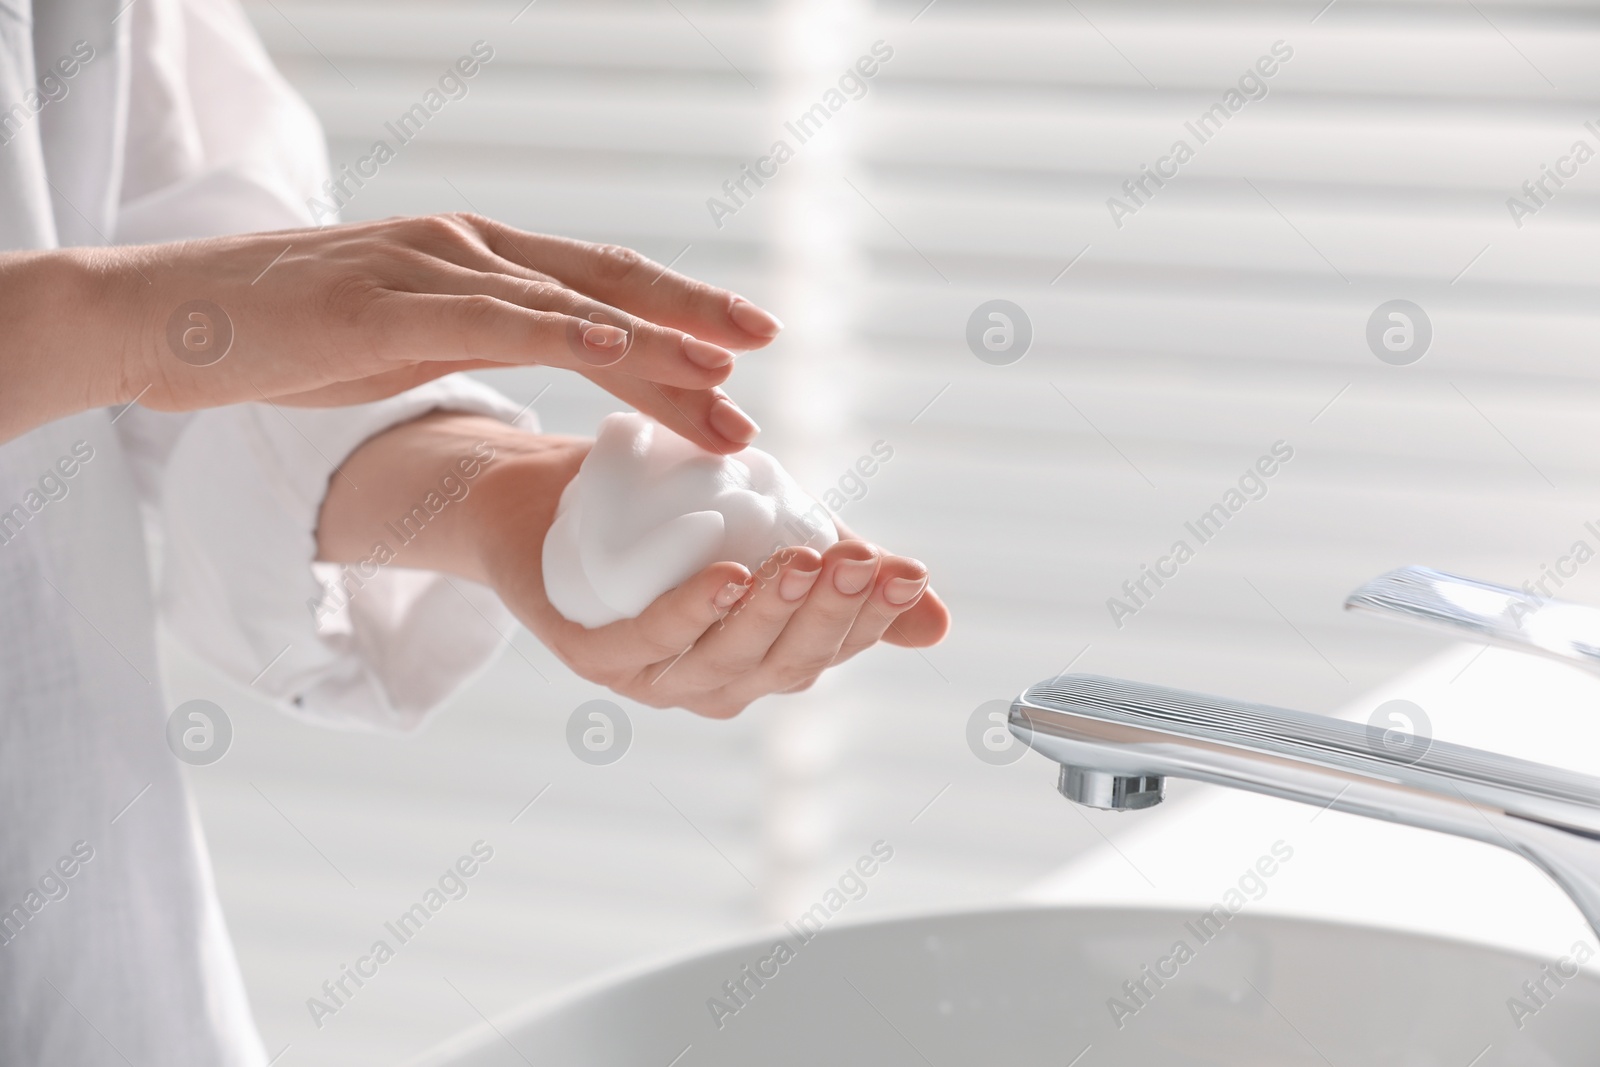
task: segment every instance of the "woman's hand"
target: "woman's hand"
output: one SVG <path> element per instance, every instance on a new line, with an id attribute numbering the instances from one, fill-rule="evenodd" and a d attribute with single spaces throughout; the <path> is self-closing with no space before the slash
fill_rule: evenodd
<path id="1" fill-rule="evenodd" d="M 755 437 L 758 428 L 716 387 L 730 375 L 733 351 L 766 345 L 782 328 L 775 318 L 735 295 L 667 270 L 628 249 L 526 233 L 474 215 L 442 215 L 157 245 L 0 254 L 0 311 L 9 335 L 0 341 L 0 441 L 75 410 L 134 401 L 158 410 L 188 410 L 260 399 L 295 405 L 346 405 L 388 396 L 454 370 L 540 364 L 572 369 L 712 452 L 734 452 Z"/>
<path id="2" fill-rule="evenodd" d="M 637 617 L 590 630 L 563 618 L 550 604 L 543 589 L 542 546 L 562 490 L 576 474 L 591 441 L 522 433 L 489 419 L 437 414 L 379 435 L 356 452 L 344 467 L 353 483 L 370 487 L 359 492 L 335 478 L 324 506 L 319 538 L 324 560 L 353 561 L 367 555 L 381 519 L 411 506 L 398 482 L 415 478 L 420 493 L 480 440 L 496 450 L 467 497 L 447 523 L 430 523 L 424 536 L 406 547 L 396 564 L 449 571 L 491 585 L 514 613 L 577 674 L 651 706 L 680 706 L 710 717 L 731 717 L 765 694 L 806 689 L 826 669 L 881 641 L 912 647 L 935 644 L 949 629 L 949 610 L 928 587 L 927 569 L 915 559 L 892 555 L 840 528 L 842 540 L 820 555 L 810 548 L 782 549 L 752 573 L 735 562 L 716 563 L 659 598 Z M 383 486 L 384 498 L 373 499 L 373 486 Z"/>

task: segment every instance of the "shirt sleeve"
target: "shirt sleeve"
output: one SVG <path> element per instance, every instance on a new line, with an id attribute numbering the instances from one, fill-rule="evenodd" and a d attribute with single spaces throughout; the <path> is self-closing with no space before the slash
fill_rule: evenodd
<path id="1" fill-rule="evenodd" d="M 331 476 L 357 446 L 380 431 L 439 408 L 517 420 L 516 407 L 494 392 L 463 376 L 450 376 L 379 403 L 335 409 L 298 409 L 269 404 L 244 404 L 190 414 L 162 414 L 134 407 L 118 413 L 116 427 L 145 511 L 162 614 L 173 635 L 223 671 L 309 717 L 357 728 L 412 728 L 484 666 L 511 630 L 511 617 L 488 589 L 460 579 L 388 565 L 371 572 L 314 563 L 316 521 Z M 237 0 L 180 0 L 131 6 L 127 130 L 113 237 L 121 244 L 306 226 L 329 168 L 320 128 L 309 108 L 275 70 Z"/>
<path id="2" fill-rule="evenodd" d="M 161 466 L 154 505 L 160 537 L 159 600 L 165 621 L 173 634 L 214 666 L 306 717 L 351 728 L 412 729 L 488 664 L 513 631 L 514 621 L 492 591 L 469 580 L 377 562 L 390 554 L 378 551 L 371 562 L 349 566 L 316 563 L 315 530 L 325 492 L 346 458 L 369 437 L 437 409 L 488 415 L 531 430 L 534 423 L 499 393 L 456 374 L 383 401 L 336 409 L 297 409 L 268 404 L 245 404 L 202 412 L 186 419 Z M 472 480 L 463 476 L 393 525 L 396 541 L 471 492 Z"/>

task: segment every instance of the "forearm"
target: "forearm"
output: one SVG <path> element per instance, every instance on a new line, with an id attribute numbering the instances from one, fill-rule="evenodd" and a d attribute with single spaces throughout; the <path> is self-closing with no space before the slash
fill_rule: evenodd
<path id="1" fill-rule="evenodd" d="M 46 423 L 81 411 L 130 400 L 116 367 L 120 365 L 118 330 L 139 330 L 140 323 L 117 323 L 106 298 L 105 257 L 92 250 L 73 249 L 0 253 L 0 399 L 0 442 L 10 440 Z"/>
<path id="2" fill-rule="evenodd" d="M 488 417 L 439 411 L 380 433 L 358 448 L 331 478 L 317 529 L 319 560 L 358 565 L 371 562 L 438 571 L 485 583 L 491 582 L 494 562 L 501 546 L 494 542 L 523 530 L 528 538 L 543 537 L 539 518 L 553 512 L 560 491 L 575 472 L 588 445 L 584 440 L 529 433 Z M 529 511 L 525 523 L 512 513 L 521 509 Z"/>
<path id="3" fill-rule="evenodd" d="M 0 442 L 77 411 L 133 400 L 160 411 L 188 411 L 267 399 L 293 406 L 344 406 L 388 397 L 457 370 L 494 365 L 543 365 L 574 370 L 717 454 L 738 452 L 759 430 L 718 387 L 732 374 L 734 351 L 761 347 L 777 336 L 778 320 L 736 295 L 673 273 L 628 249 L 524 233 L 473 215 L 449 215 L 227 236 L 151 245 L 0 253 Z"/>

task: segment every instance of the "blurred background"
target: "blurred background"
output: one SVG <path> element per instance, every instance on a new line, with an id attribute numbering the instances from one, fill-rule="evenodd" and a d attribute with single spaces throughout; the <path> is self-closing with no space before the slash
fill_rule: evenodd
<path id="1" fill-rule="evenodd" d="M 334 167 L 352 166 L 480 40 L 493 58 L 342 205 L 344 219 L 472 209 L 527 229 L 628 245 L 772 308 L 789 326 L 780 342 L 742 360 L 730 388 L 766 430 L 762 440 L 812 492 L 846 491 L 841 516 L 864 535 L 927 561 L 957 620 L 950 640 L 923 653 L 886 648 L 841 668 L 807 694 L 765 700 L 727 724 L 621 702 L 633 732 L 623 759 L 593 767 L 568 748 L 568 716 L 604 691 L 575 678 L 526 634 L 419 734 L 399 737 L 335 733 L 281 716 L 166 646 L 172 699 L 215 699 L 234 716 L 234 746 L 223 762 L 191 770 L 223 900 L 268 1051 L 283 1065 L 395 1064 L 469 1025 L 602 972 L 794 917 L 879 839 L 896 854 L 848 916 L 1003 902 L 1123 829 L 1116 816 L 1064 806 L 1044 760 L 984 748 L 982 707 L 1071 666 L 1318 711 L 1344 706 L 1445 643 L 1341 612 L 1346 593 L 1382 570 L 1414 561 L 1518 586 L 1597 533 L 1595 316 L 1600 12 L 1581 3 L 870 2 L 863 0 L 427 3 L 267 0 L 246 5 L 281 69 L 322 118 Z M 319 1029 L 305 1005 L 480 838 L 495 854 L 455 901 Z M 617 402 L 575 377 L 538 369 L 484 375 L 559 432 L 588 433 Z M 1186 529 L 1280 441 L 1294 456 L 1203 546 Z M 1196 554 L 1131 616 L 1107 605 L 1182 537 Z M 878 70 L 803 143 L 789 128 L 877 46 Z M 1369 321 L 1392 300 L 1411 301 L 1412 341 L 1397 352 L 1369 343 Z M 1012 343 L 999 353 L 968 342 L 989 300 L 1011 301 Z M 794 156 L 736 201 L 722 189 L 783 139 Z M 1182 139 L 1194 152 L 1163 185 L 1125 191 Z M 1600 603 L 1599 563 L 1566 579 L 1562 594 Z M 870 478 L 849 477 L 875 445 L 893 450 Z"/>

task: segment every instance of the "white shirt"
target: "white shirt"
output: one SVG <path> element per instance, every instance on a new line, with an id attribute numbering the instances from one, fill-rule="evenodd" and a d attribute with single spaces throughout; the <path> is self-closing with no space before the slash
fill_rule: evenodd
<path id="1" fill-rule="evenodd" d="M 165 743 L 170 707 L 160 688 L 154 636 L 157 615 L 210 662 L 303 715 L 350 726 L 411 728 L 490 659 L 512 621 L 489 590 L 423 572 L 386 568 L 346 605 L 319 614 L 307 607 L 333 585 L 326 566 L 313 566 L 315 521 L 333 466 L 373 433 L 439 406 L 514 418 L 510 403 L 468 380 L 452 377 L 381 403 L 335 410 L 297 410 L 247 404 L 190 415 L 94 411 L 56 422 L 0 447 L 0 1064 L 13 1065 L 264 1065 L 181 765 Z M 320 130 L 307 108 L 277 75 L 234 0 L 47 0 L 0 0 L 0 250 L 143 242 L 306 225 L 327 165 Z"/>

